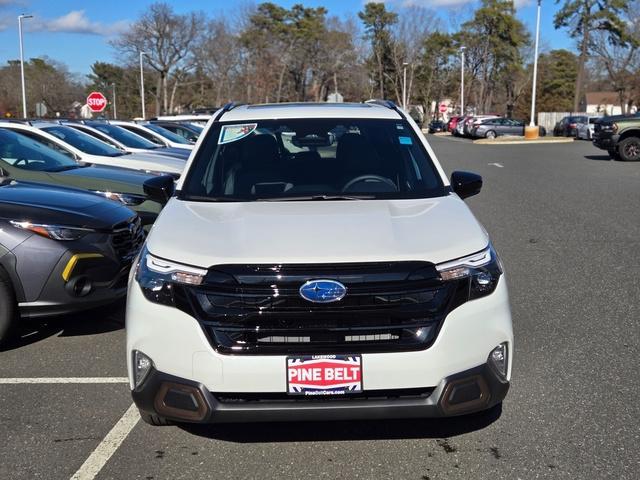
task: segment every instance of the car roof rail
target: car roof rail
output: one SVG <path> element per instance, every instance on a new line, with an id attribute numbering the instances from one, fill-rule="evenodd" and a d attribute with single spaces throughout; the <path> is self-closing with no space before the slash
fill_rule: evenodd
<path id="1" fill-rule="evenodd" d="M 218 121 L 222 116 L 225 113 L 232 110 L 237 107 L 244 105 L 247 103 L 243 103 L 229 102 L 222 107 L 218 114 L 214 117 L 213 122 Z"/>
<path id="2" fill-rule="evenodd" d="M 0 122 L 9 123 L 13 123 L 27 125 L 32 125 L 32 120 L 28 119 L 5 118 L 4 118 L 0 118 Z"/>
<path id="3" fill-rule="evenodd" d="M 363 103 L 369 104 L 373 104 L 383 106 L 390 109 L 395 110 L 397 110 L 397 106 L 394 102 L 390 100 L 380 99 L 371 99 L 366 101 Z"/>

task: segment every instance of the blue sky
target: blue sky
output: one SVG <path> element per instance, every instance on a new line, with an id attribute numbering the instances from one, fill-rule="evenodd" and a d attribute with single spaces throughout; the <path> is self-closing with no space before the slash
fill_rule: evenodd
<path id="1" fill-rule="evenodd" d="M 118 62 L 115 53 L 107 41 L 137 18 L 153 0 L 0 0 L 0 64 L 5 64 L 7 60 L 19 58 L 17 15 L 23 12 L 33 14 L 34 18 L 25 21 L 25 58 L 45 56 L 65 63 L 73 73 L 89 74 L 91 64 L 96 61 Z M 446 26 L 449 18 L 468 19 L 479 0 L 387 0 L 391 8 L 398 9 L 405 5 L 423 6 L 437 12 Z M 573 45 L 564 31 L 556 31 L 553 27 L 553 16 L 558 7 L 553 0 L 543 0 L 541 27 L 541 44 L 543 49 L 569 48 Z M 178 12 L 201 10 L 213 16 L 223 11 L 232 14 L 233 10 L 251 4 L 245 1 L 215 0 L 166 0 Z M 287 1 L 271 0 L 284 6 L 290 6 L 295 3 L 302 3 L 307 6 L 325 6 L 331 15 L 342 17 L 355 16 L 365 2 L 361 0 Z M 535 0 L 516 0 L 519 18 L 533 31 L 535 27 Z"/>

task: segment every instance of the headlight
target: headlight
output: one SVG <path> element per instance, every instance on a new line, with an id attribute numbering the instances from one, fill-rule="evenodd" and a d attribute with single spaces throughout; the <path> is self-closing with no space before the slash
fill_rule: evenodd
<path id="1" fill-rule="evenodd" d="M 197 268 L 157 258 L 152 255 L 144 248 L 141 253 L 136 268 L 135 278 L 142 290 L 146 298 L 150 301 L 166 305 L 174 305 L 174 287 L 176 284 L 183 285 L 200 285 L 203 281 L 207 273 L 206 269 Z"/>
<path id="2" fill-rule="evenodd" d="M 67 241 L 77 240 L 85 236 L 87 233 L 96 231 L 88 228 L 74 227 L 58 225 L 44 224 L 35 224 L 28 221 L 17 221 L 11 220 L 9 223 L 15 227 L 31 231 L 45 237 L 56 240 Z"/>
<path id="3" fill-rule="evenodd" d="M 129 206 L 136 206 L 142 204 L 147 199 L 145 195 L 141 195 L 126 193 L 120 193 L 105 191 L 95 191 L 94 189 L 93 193 L 103 196 L 109 199 L 118 201 L 123 204 Z"/>
<path id="4" fill-rule="evenodd" d="M 497 254 L 490 244 L 485 250 L 459 259 L 443 263 L 436 265 L 436 269 L 440 274 L 442 281 L 452 281 L 465 279 L 469 279 L 469 300 L 481 297 L 490 294 L 495 290 L 500 276 L 503 272 L 503 266 Z"/>

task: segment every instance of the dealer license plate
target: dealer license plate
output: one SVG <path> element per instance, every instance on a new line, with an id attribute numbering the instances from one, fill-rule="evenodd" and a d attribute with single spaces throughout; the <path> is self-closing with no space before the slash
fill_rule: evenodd
<path id="1" fill-rule="evenodd" d="M 362 360 L 361 355 L 324 355 L 294 356 L 286 358 L 287 370 L 287 393 L 293 395 L 342 395 L 362 392 Z"/>

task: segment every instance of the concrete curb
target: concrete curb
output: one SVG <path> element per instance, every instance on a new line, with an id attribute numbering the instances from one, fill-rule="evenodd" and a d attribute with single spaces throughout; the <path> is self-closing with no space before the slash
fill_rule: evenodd
<path id="1" fill-rule="evenodd" d="M 508 139 L 498 139 L 501 137 L 494 139 L 480 139 L 472 141 L 474 144 L 487 145 L 512 145 L 535 144 L 548 144 L 569 143 L 573 143 L 575 139 L 572 137 L 542 137 L 532 140 L 525 140 L 524 137 L 511 137 Z"/>

